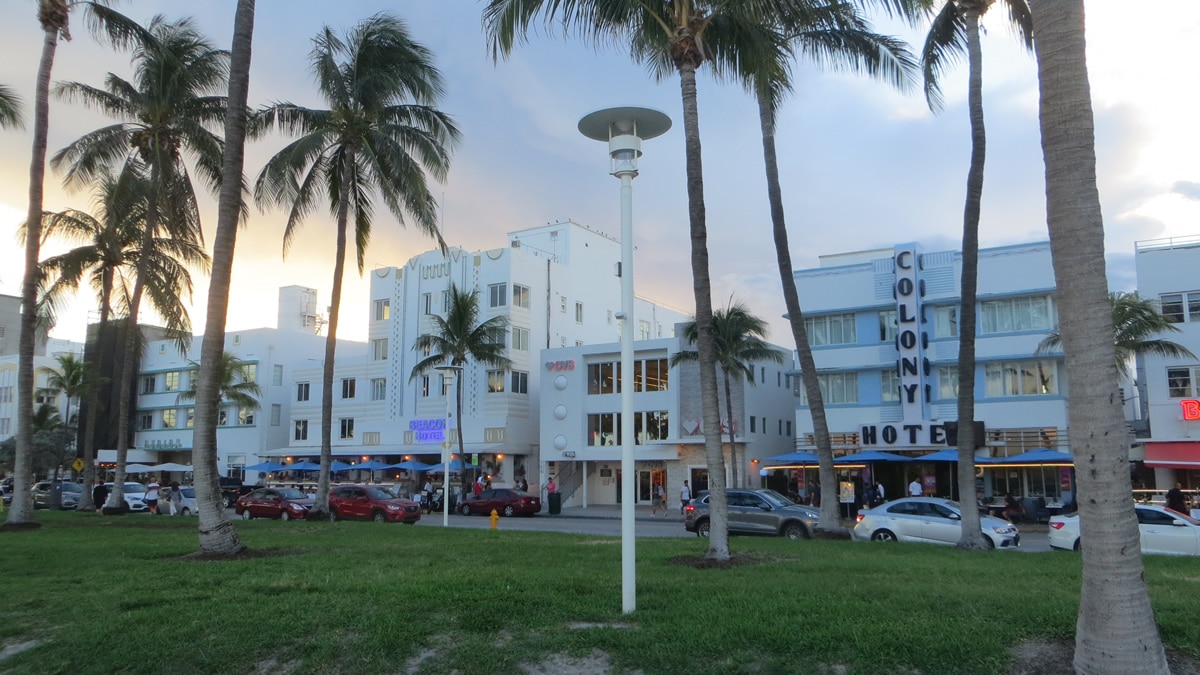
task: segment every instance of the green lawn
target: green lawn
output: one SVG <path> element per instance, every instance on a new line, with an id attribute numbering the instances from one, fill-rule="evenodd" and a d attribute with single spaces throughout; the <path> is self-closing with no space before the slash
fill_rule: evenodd
<path id="1" fill-rule="evenodd" d="M 201 561 L 187 557 L 196 550 L 196 519 L 38 512 L 41 530 L 0 534 L 0 648 L 33 641 L 37 646 L 0 660 L 0 673 L 405 673 L 518 673 L 526 663 L 561 673 L 572 657 L 610 666 L 613 672 L 674 673 L 824 672 L 841 665 L 853 673 L 997 673 L 1009 666 L 1008 648 L 1025 640 L 1070 640 L 1073 636 L 1080 572 L 1078 554 L 973 553 L 925 545 L 867 545 L 844 541 L 735 538 L 733 552 L 749 562 L 726 569 L 698 569 L 675 560 L 704 554 L 704 542 L 695 538 L 638 541 L 638 610 L 631 616 L 622 615 L 619 538 L 356 523 L 237 522 L 239 532 L 258 557 L 232 561 Z M 1200 655 L 1200 627 L 1195 606 L 1200 576 L 1200 559 L 1150 558 L 1146 570 L 1164 640 L 1169 648 Z"/>

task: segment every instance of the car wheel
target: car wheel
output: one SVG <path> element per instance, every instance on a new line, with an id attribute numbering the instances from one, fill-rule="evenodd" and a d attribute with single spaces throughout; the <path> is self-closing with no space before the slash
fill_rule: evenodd
<path id="1" fill-rule="evenodd" d="M 503 515 L 507 517 L 511 517 L 515 515 L 515 509 L 510 505 L 506 505 L 503 510 Z"/>
<path id="2" fill-rule="evenodd" d="M 376 522 L 386 522 L 387 518 L 386 519 L 386 514 L 382 511 L 375 511 L 373 514 L 373 520 Z"/>
<path id="3" fill-rule="evenodd" d="M 707 520 L 699 522 L 696 526 L 696 532 L 698 537 L 708 538 L 710 533 L 710 522 Z"/>
<path id="4" fill-rule="evenodd" d="M 253 516 L 250 510 L 248 509 L 242 511 L 241 516 L 242 520 L 252 520 Z"/>
<path id="5" fill-rule="evenodd" d="M 1073 546 L 1073 550 L 1076 551 L 1080 551 L 1081 549 L 1081 539 L 1077 538 L 1074 543 Z"/>
<path id="6" fill-rule="evenodd" d="M 222 502 L 225 508 L 230 508 L 234 507 L 235 499 L 230 495 L 223 495 Z"/>
<path id="7" fill-rule="evenodd" d="M 895 534 L 888 530 L 878 530 L 872 534 L 871 541 L 888 542 L 896 542 L 898 540 Z"/>
<path id="8" fill-rule="evenodd" d="M 997 547 L 994 541 L 991 537 L 985 536 L 985 543 L 988 550 L 993 550 Z"/>
<path id="9" fill-rule="evenodd" d="M 467 516 L 471 515 L 471 510 L 468 504 L 463 503 L 459 508 L 461 515 Z"/>
<path id="10" fill-rule="evenodd" d="M 190 516 L 191 512 L 189 508 L 185 507 L 184 507 L 181 512 L 182 517 L 183 516 Z"/>
<path id="11" fill-rule="evenodd" d="M 291 520 L 291 514 L 286 510 L 282 510 L 280 516 L 280 521 L 287 521 Z"/>
<path id="12" fill-rule="evenodd" d="M 330 507 L 329 512 L 329 521 L 335 521 L 339 520 L 339 515 L 336 509 Z"/>
<path id="13" fill-rule="evenodd" d="M 806 528 L 802 524 L 795 522 L 785 524 L 782 535 L 791 540 L 805 539 L 809 538 Z"/>

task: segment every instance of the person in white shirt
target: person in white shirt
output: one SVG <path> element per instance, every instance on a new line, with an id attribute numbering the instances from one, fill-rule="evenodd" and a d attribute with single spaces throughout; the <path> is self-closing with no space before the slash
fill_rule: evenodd
<path id="1" fill-rule="evenodd" d="M 922 486 L 918 478 L 914 478 L 909 485 L 909 492 L 910 496 L 915 497 L 922 496 L 923 492 Z"/>
<path id="2" fill-rule="evenodd" d="M 684 515 L 685 508 L 692 498 L 691 492 L 688 481 L 684 480 L 680 493 L 681 504 L 680 511 L 681 515 Z"/>

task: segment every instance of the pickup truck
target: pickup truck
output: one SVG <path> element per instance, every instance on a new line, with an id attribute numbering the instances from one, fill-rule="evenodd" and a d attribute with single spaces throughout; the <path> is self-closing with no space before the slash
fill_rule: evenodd
<path id="1" fill-rule="evenodd" d="M 254 486 L 243 484 L 240 479 L 224 477 L 219 477 L 219 484 L 222 496 L 222 501 L 225 508 L 232 508 L 239 497 L 254 490 Z"/>

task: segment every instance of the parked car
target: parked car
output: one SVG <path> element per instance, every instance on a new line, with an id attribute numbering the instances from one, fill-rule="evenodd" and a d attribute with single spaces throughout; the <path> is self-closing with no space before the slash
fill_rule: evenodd
<path id="1" fill-rule="evenodd" d="M 731 534 L 755 534 L 773 536 L 784 536 L 793 540 L 810 538 L 819 521 L 819 512 L 814 508 L 796 503 L 778 492 L 768 489 L 730 489 L 726 491 L 728 511 L 728 529 Z M 684 524 L 687 531 L 694 532 L 701 537 L 708 537 L 710 528 L 709 500 L 712 496 L 703 491 L 697 498 L 691 500 L 684 508 Z"/>
<path id="2" fill-rule="evenodd" d="M 42 508 L 51 508 L 53 501 L 53 489 L 57 482 L 61 496 L 59 508 L 63 510 L 73 510 L 77 508 L 82 492 L 82 488 L 79 484 L 68 481 L 47 481 L 38 481 L 32 489 L 33 505 L 35 509 Z"/>
<path id="3" fill-rule="evenodd" d="M 198 515 L 198 508 L 195 488 L 192 486 L 184 486 L 180 488 L 182 496 L 182 503 L 177 514 L 183 516 Z M 159 502 L 159 513 L 170 513 L 170 507 L 165 502 L 166 493 L 164 493 Z"/>
<path id="4" fill-rule="evenodd" d="M 145 485 L 135 482 L 124 482 L 122 491 L 125 503 L 129 512 L 144 512 L 148 511 L 148 506 L 144 500 L 146 489 Z M 111 495 L 114 484 L 108 481 L 105 485 Z"/>
<path id="5" fill-rule="evenodd" d="M 895 541 L 920 542 L 953 545 L 961 540 L 961 508 L 958 502 L 943 498 L 923 497 L 910 497 L 891 501 L 877 507 L 859 512 L 856 524 L 852 531 L 853 539 L 861 541 Z M 990 548 L 1006 550 L 1019 548 L 1020 536 L 1016 526 L 1000 518 L 980 514 L 981 529 Z"/>
<path id="6" fill-rule="evenodd" d="M 9 476 L 0 481 L 0 496 L 5 507 L 7 507 L 11 505 L 13 497 L 13 476 Z"/>
<path id="7" fill-rule="evenodd" d="M 259 488 L 239 497 L 235 503 L 235 513 L 244 519 L 261 518 L 288 520 L 303 520 L 313 505 L 315 500 L 296 488 Z"/>
<path id="8" fill-rule="evenodd" d="M 329 501 L 330 516 L 334 519 L 369 519 L 378 522 L 402 522 L 406 524 L 414 524 L 421 519 L 421 507 L 417 502 L 397 496 L 386 488 L 372 485 L 344 485 L 333 488 L 330 492 Z"/>
<path id="9" fill-rule="evenodd" d="M 1135 506 L 1141 538 L 1141 551 L 1145 554 L 1186 555 L 1193 556 L 1200 555 L 1200 521 L 1182 513 L 1157 505 L 1139 504 Z M 1050 517 L 1049 544 L 1053 549 L 1079 550 L 1081 545 L 1078 513 Z"/>
<path id="10" fill-rule="evenodd" d="M 240 497 L 253 491 L 255 486 L 243 484 L 240 479 L 233 477 L 218 476 L 218 479 L 223 501 L 225 508 L 232 508 Z"/>
<path id="11" fill-rule="evenodd" d="M 523 491 L 511 488 L 496 488 L 484 490 L 477 496 L 469 496 L 458 505 L 458 511 L 463 515 L 481 514 L 489 516 L 493 509 L 500 515 L 510 517 L 518 514 L 530 516 L 540 512 L 542 508 L 540 497 Z"/>

